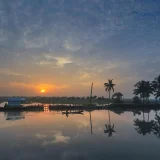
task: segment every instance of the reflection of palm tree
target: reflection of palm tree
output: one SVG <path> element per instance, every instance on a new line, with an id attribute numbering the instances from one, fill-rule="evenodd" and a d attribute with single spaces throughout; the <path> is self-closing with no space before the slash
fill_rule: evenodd
<path id="1" fill-rule="evenodd" d="M 144 135 L 148 134 L 146 133 L 150 134 L 153 130 L 154 125 L 154 121 L 151 121 L 147 122 L 143 120 L 136 119 L 135 121 L 134 119 L 134 125 L 138 127 L 136 128 L 135 128 L 138 133 Z"/>
<path id="2" fill-rule="evenodd" d="M 115 132 L 114 129 L 114 123 L 111 127 L 110 123 L 108 126 L 107 124 L 105 125 L 106 129 L 105 128 L 104 133 L 108 133 L 108 137 L 112 137 L 113 132 Z"/>
<path id="3" fill-rule="evenodd" d="M 91 111 L 89 112 L 90 116 L 90 124 L 91 130 L 91 134 L 93 134 L 92 129 L 92 122 Z"/>
<path id="4" fill-rule="evenodd" d="M 156 135 L 159 139 L 160 137 L 160 117 L 159 114 L 158 116 L 156 112 L 155 120 L 155 124 L 153 130 L 154 135 Z"/>
<path id="5" fill-rule="evenodd" d="M 148 120 L 149 122 L 149 118 L 150 110 L 148 110 Z"/>
<path id="6" fill-rule="evenodd" d="M 147 123 L 144 119 L 144 111 L 143 114 L 143 120 L 139 120 L 138 117 L 135 121 L 134 119 L 134 125 L 136 126 L 135 130 L 140 134 L 144 135 L 149 134 L 151 134 L 152 130 L 153 132 L 154 125 L 154 121 L 153 120 L 149 121 L 149 111 L 148 114 L 148 119 Z"/>
<path id="7" fill-rule="evenodd" d="M 108 137 L 112 137 L 112 134 L 116 131 L 114 129 L 114 125 L 115 124 L 111 125 L 110 117 L 110 113 L 108 109 L 109 124 L 107 124 L 105 125 L 106 129 L 105 128 L 104 133 L 108 133 Z"/>

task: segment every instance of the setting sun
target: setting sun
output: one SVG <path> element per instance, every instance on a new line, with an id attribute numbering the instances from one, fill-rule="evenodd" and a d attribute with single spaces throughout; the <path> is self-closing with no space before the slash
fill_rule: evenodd
<path id="1" fill-rule="evenodd" d="M 46 91 L 43 89 L 42 88 L 41 93 L 44 93 Z"/>

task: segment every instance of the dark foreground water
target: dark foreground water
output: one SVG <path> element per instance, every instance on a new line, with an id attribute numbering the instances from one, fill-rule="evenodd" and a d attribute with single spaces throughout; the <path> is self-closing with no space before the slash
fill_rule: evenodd
<path id="1" fill-rule="evenodd" d="M 159 159 L 160 155 L 160 137 L 160 123 L 159 112 L 155 113 L 155 111 L 145 112 L 144 115 L 139 112 L 135 113 L 131 112 L 125 112 L 120 115 L 110 111 L 111 112 L 105 111 L 100 111 L 86 112 L 82 115 L 69 115 L 68 117 L 60 112 L 26 112 L 22 113 L 18 112 L 5 112 L 0 113 L 0 160 L 41 160 L 81 160 L 85 159 L 92 160 L 107 160 L 105 159 L 114 160 L 120 159 L 139 160 L 144 160 Z"/>

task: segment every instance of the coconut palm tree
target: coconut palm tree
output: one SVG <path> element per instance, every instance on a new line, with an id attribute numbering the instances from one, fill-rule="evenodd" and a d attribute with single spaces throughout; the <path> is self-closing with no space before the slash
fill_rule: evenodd
<path id="1" fill-rule="evenodd" d="M 149 104 L 149 98 L 152 93 L 153 95 L 154 90 L 152 86 L 151 82 L 147 81 L 146 84 L 146 97 L 148 101 Z"/>
<path id="2" fill-rule="evenodd" d="M 160 74 L 157 78 L 156 77 L 154 81 L 152 81 L 152 85 L 154 93 L 154 95 L 157 103 L 157 100 L 160 96 Z"/>
<path id="3" fill-rule="evenodd" d="M 108 110 L 109 124 L 107 124 L 105 125 L 106 129 L 105 128 L 104 133 L 108 133 L 108 137 L 112 137 L 112 134 L 116 131 L 114 129 L 114 125 L 115 124 L 111 125 L 110 114 L 109 110 Z"/>
<path id="4" fill-rule="evenodd" d="M 123 94 L 120 92 L 115 93 L 113 94 L 112 99 L 116 102 L 122 102 L 123 98 Z"/>
<path id="5" fill-rule="evenodd" d="M 110 100 L 111 89 L 114 93 L 114 88 L 115 84 L 113 84 L 113 79 L 108 79 L 108 83 L 104 83 L 105 90 L 108 92 L 109 92 L 109 98 Z"/>
<path id="6" fill-rule="evenodd" d="M 160 96 L 160 89 L 159 91 L 155 93 L 155 95 L 156 101 Z"/>
<path id="7" fill-rule="evenodd" d="M 143 103 L 144 103 L 144 99 L 145 95 L 144 97 L 145 91 L 145 81 L 142 80 L 142 81 L 137 82 L 134 86 L 137 88 L 135 89 L 134 90 L 133 94 L 137 95 L 141 95 L 139 96 L 143 99 Z"/>
<path id="8" fill-rule="evenodd" d="M 93 87 L 93 83 L 92 81 L 91 88 L 90 99 L 90 106 L 92 102 L 91 101 L 92 101 L 92 97 Z"/>
<path id="9" fill-rule="evenodd" d="M 145 97 L 148 101 L 149 102 L 150 93 L 151 95 L 153 92 L 154 91 L 152 86 L 150 82 L 148 81 L 147 81 L 141 80 L 143 81 L 139 81 L 139 82 L 135 84 L 136 90 L 135 88 L 133 93 L 136 95 L 140 95 L 143 100 L 143 104 L 144 102 Z"/>

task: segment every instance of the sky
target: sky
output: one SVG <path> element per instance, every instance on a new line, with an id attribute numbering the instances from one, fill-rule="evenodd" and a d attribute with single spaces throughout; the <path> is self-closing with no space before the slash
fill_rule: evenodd
<path id="1" fill-rule="evenodd" d="M 104 83 L 111 79 L 116 84 L 115 89 L 116 92 L 122 92 L 126 98 L 133 97 L 134 84 L 138 81 L 143 80 L 152 80 L 159 75 L 160 61 L 160 1 L 156 0 L 1 0 L 0 3 L 0 96 L 83 96 L 89 95 L 91 82 L 94 82 L 94 87 L 93 94 L 95 95 L 108 97 L 108 93 L 104 91 Z M 42 94 L 40 90 L 46 90 Z"/>

